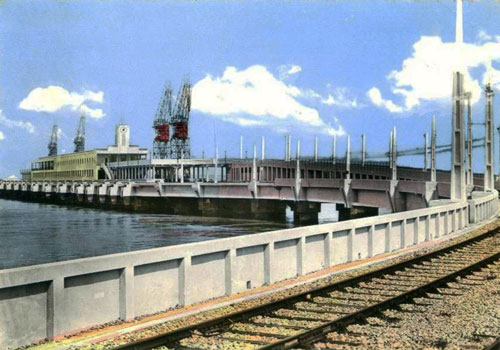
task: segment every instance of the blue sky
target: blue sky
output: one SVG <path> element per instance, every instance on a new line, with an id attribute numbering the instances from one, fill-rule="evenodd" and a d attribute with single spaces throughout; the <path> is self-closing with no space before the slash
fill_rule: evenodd
<path id="1" fill-rule="evenodd" d="M 208 1 L 20 1 L 0 2 L 0 177 L 17 174 L 35 158 L 46 154 L 49 132 L 56 121 L 62 130 L 59 151 L 71 152 L 79 114 L 87 113 L 87 149 L 112 144 L 114 125 L 122 119 L 132 126 L 132 143 L 151 148 L 153 136 L 152 122 L 163 86 L 169 80 L 176 91 L 187 73 L 194 85 L 190 132 L 193 155 L 213 154 L 215 133 L 220 154 L 238 155 L 239 134 L 244 136 L 246 150 L 266 136 L 268 157 L 282 157 L 284 150 L 283 134 L 291 132 L 293 143 L 300 137 L 303 147 L 302 154 L 312 154 L 314 137 L 319 136 L 320 155 L 329 155 L 332 133 L 338 133 L 338 153 L 344 153 L 346 134 L 351 134 L 352 150 L 360 150 L 360 135 L 366 132 L 369 151 L 386 151 L 390 129 L 397 125 L 399 149 L 422 146 L 424 132 L 430 132 L 432 114 L 436 114 L 438 121 L 438 144 L 450 143 L 451 85 L 448 62 L 455 37 L 455 1 L 449 1 Z M 500 84 L 500 3 L 493 1 L 464 3 L 464 40 L 467 46 L 463 60 L 469 68 L 469 79 L 475 102 L 473 109 L 476 122 L 484 119 L 484 100 L 480 93 L 485 77 L 486 65 L 491 62 L 491 80 L 497 91 Z M 422 166 L 422 157 L 400 159 L 400 164 Z M 475 169 L 482 171 L 483 150 L 475 150 Z M 449 168 L 449 153 L 438 156 L 438 168 Z M 475 126 L 475 137 L 483 136 L 483 128 Z"/>

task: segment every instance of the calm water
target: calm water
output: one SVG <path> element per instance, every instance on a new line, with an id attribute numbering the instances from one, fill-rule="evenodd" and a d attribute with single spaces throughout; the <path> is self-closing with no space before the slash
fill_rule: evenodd
<path id="1" fill-rule="evenodd" d="M 91 209 L 14 201 L 0 199 L 0 269 L 16 267 L 100 255 L 207 240 L 293 227 L 292 223 L 276 223 L 260 221 L 161 215 L 124 213 Z M 331 221 L 336 218 L 323 215 L 320 217 L 323 222 Z M 290 217 L 290 211 L 286 215 Z"/>

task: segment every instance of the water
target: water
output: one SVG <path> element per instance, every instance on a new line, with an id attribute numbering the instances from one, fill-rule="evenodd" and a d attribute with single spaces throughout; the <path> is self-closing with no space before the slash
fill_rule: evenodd
<path id="1" fill-rule="evenodd" d="M 125 213 L 74 207 L 5 200 L 0 199 L 0 269 L 9 268 L 79 258 L 194 242 L 261 232 L 293 227 L 292 222 L 278 223 L 259 221 L 215 218 Z M 320 216 L 320 222 L 334 221 L 336 217 L 326 216 L 323 212 Z M 290 220 L 290 211 L 286 215 Z"/>

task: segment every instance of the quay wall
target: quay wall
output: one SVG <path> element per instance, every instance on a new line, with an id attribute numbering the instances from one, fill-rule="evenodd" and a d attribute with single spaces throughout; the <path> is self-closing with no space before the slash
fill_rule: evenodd
<path id="1" fill-rule="evenodd" d="M 428 208 L 328 224 L 317 225 L 159 248 L 8 269 L 0 270 L 0 349 L 20 347 L 42 339 L 76 331 L 90 326 L 118 320 L 128 320 L 132 318 L 239 292 L 312 272 L 334 265 L 365 258 L 399 249 L 454 233 L 473 223 L 484 222 L 496 216 L 498 211 L 498 192 L 479 193 L 466 203 L 441 202 Z"/>

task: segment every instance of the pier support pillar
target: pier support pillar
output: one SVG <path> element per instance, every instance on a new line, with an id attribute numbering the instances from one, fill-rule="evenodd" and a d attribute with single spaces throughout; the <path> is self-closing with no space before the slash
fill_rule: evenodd
<path id="1" fill-rule="evenodd" d="M 350 208 L 346 208 L 343 204 L 336 204 L 336 208 L 339 213 L 338 216 L 338 221 L 343 221 L 367 217 L 374 216 L 378 215 L 378 208 L 370 207 L 359 206 L 355 206 Z"/>
<path id="2" fill-rule="evenodd" d="M 198 210 L 202 216 L 217 217 L 244 218 L 249 219 L 262 220 L 277 221 L 281 222 L 286 220 L 286 204 L 280 201 L 266 200 L 254 199 L 256 200 L 223 199 L 200 199 L 198 203 Z"/>
<path id="3" fill-rule="evenodd" d="M 282 221 L 286 221 L 286 207 L 285 203 L 280 201 L 262 200 L 252 200 L 250 204 L 251 214 L 252 212 L 252 218 L 259 220 Z"/>
<path id="4" fill-rule="evenodd" d="M 108 188 L 110 185 L 110 184 L 106 182 L 99 187 L 98 192 L 98 199 L 100 204 L 104 204 L 106 203 L 106 199 L 108 195 Z"/>
<path id="5" fill-rule="evenodd" d="M 294 215 L 294 224 L 305 225 L 309 224 L 311 225 L 318 224 L 318 214 L 321 210 L 321 203 L 309 202 L 296 202 L 291 205 Z"/>
<path id="6" fill-rule="evenodd" d="M 85 185 L 83 184 L 79 184 L 75 186 L 75 188 L 76 198 L 78 203 L 83 203 L 85 198 Z"/>

